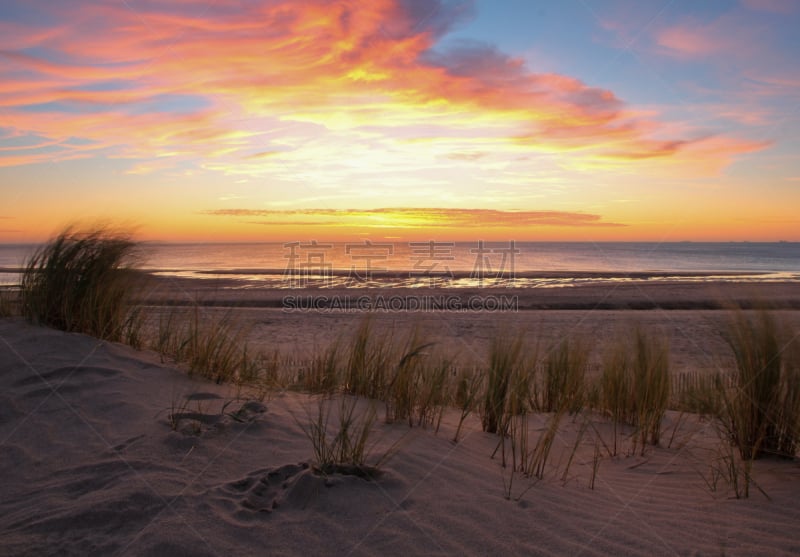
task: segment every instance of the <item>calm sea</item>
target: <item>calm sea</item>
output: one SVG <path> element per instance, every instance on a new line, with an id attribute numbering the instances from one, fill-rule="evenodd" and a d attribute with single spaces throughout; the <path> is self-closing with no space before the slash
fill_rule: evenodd
<path id="1" fill-rule="evenodd" d="M 589 281 L 628 280 L 752 280 L 757 281 L 800 280 L 800 242 L 766 243 L 655 243 L 459 242 L 329 243 L 319 242 L 237 244 L 147 244 L 143 251 L 143 267 L 159 275 L 199 278 L 234 278 L 255 286 L 290 287 L 305 281 L 323 281 L 325 285 L 382 286 L 422 286 L 432 275 L 452 286 L 507 284 L 511 281 L 516 286 L 562 286 Z M 0 284 L 16 284 L 20 278 L 17 271 L 36 246 L 0 244 Z"/>

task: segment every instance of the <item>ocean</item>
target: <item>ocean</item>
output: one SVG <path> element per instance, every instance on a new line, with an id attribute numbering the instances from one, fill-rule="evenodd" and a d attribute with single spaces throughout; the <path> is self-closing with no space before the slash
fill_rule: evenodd
<path id="1" fill-rule="evenodd" d="M 214 243 L 180 244 L 152 243 L 142 245 L 141 267 L 157 275 L 201 279 L 220 278 L 237 279 L 241 285 L 281 288 L 304 286 L 405 287 L 423 286 L 437 280 L 439 286 L 464 287 L 476 286 L 561 287 L 580 283 L 628 280 L 669 280 L 688 281 L 711 280 L 766 281 L 800 281 L 800 242 L 764 243 L 711 243 L 691 242 L 669 243 L 613 242 L 375 242 L 346 243 L 309 241 L 280 243 Z M 37 246 L 17 244 L 0 244 L 0 285 L 18 284 L 19 270 Z"/>

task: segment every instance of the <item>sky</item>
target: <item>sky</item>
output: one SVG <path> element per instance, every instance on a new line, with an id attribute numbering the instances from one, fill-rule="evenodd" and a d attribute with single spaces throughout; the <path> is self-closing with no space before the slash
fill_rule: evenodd
<path id="1" fill-rule="evenodd" d="M 800 0 L 564 0 L 557 2 L 526 0 L 67 0 L 4 1 L 0 5 L 0 243 L 45 240 L 67 224 L 107 223 L 135 230 L 141 239 L 172 241 L 306 241 L 313 238 L 333 239 L 663 241 L 800 241 Z"/>

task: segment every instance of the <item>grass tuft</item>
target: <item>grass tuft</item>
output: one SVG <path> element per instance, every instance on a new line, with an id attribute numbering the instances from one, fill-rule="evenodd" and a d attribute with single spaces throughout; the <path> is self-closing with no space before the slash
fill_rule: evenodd
<path id="1" fill-rule="evenodd" d="M 522 363 L 523 338 L 521 335 L 514 338 L 504 337 L 494 337 L 490 347 L 488 371 L 486 375 L 486 386 L 483 397 L 481 420 L 483 431 L 490 433 L 497 433 L 502 436 L 506 436 L 508 423 L 507 417 L 507 398 L 513 377 Z"/>
<path id="2" fill-rule="evenodd" d="M 335 392 L 339 385 L 342 366 L 341 359 L 341 351 L 339 341 L 332 343 L 324 350 L 315 354 L 308 369 L 304 370 L 299 379 L 299 387 L 302 389 L 311 393 L 322 393 L 331 394 Z"/>
<path id="3" fill-rule="evenodd" d="M 344 390 L 348 393 L 359 396 L 377 399 L 382 399 L 385 394 L 385 387 L 387 380 L 386 373 L 394 358 L 394 348 L 391 330 L 379 334 L 375 331 L 372 322 L 371 316 L 367 315 L 363 320 L 351 342 L 347 357 L 347 361 L 344 376 Z"/>
<path id="4" fill-rule="evenodd" d="M 318 400 L 316 417 L 309 416 L 308 424 L 301 426 L 312 445 L 315 471 L 324 475 L 344 473 L 368 477 L 375 475 L 376 468 L 366 465 L 366 459 L 368 455 L 368 442 L 373 426 L 376 421 L 376 410 L 372 403 L 365 411 L 357 412 L 359 398 L 346 395 L 338 396 L 338 405 L 336 419 L 337 427 L 333 427 L 331 418 L 333 399 L 328 397 L 322 397 Z"/>
<path id="5" fill-rule="evenodd" d="M 585 376 L 589 353 L 588 348 L 580 342 L 565 338 L 550 350 L 546 357 L 544 367 L 543 387 L 538 407 L 545 412 L 555 412 L 566 411 L 573 415 L 582 409 L 586 397 Z"/>
<path id="6" fill-rule="evenodd" d="M 643 455 L 647 443 L 655 445 L 659 443 L 661 432 L 661 424 L 669 402 L 670 385 L 668 351 L 668 343 L 653 335 L 649 335 L 637 326 L 632 336 L 617 341 L 608 353 L 605 359 L 600 384 L 600 402 L 602 410 L 611 418 L 614 428 L 613 455 L 617 452 L 617 437 L 622 423 L 635 427 L 633 438 L 634 445 L 639 444 Z"/>
<path id="7" fill-rule="evenodd" d="M 406 343 L 405 348 L 385 388 L 386 414 L 387 423 L 408 419 L 409 426 L 413 426 L 416 415 L 418 425 L 426 425 L 435 423 L 438 414 L 437 410 L 444 406 L 446 370 L 446 365 L 439 369 L 432 368 L 427 365 L 428 359 L 425 350 L 433 345 L 433 343 L 423 343 L 420 339 L 419 329 L 414 329 Z"/>
<path id="8" fill-rule="evenodd" d="M 160 315 L 152 348 L 178 362 L 185 362 L 188 366 L 190 375 L 197 375 L 216 382 L 248 382 L 262 377 L 259 360 L 254 354 L 249 353 L 246 341 L 247 331 L 235 322 L 230 312 L 218 316 L 213 312 L 196 305 L 188 316 L 182 311 L 171 310 L 167 315 Z"/>
<path id="9" fill-rule="evenodd" d="M 0 287 L 0 318 L 18 315 L 19 311 L 18 304 L 18 297 L 16 292 L 9 288 Z"/>
<path id="10" fill-rule="evenodd" d="M 755 314 L 747 314 L 741 310 L 735 313 L 726 339 L 734 354 L 736 363 L 736 373 L 733 388 L 726 388 L 720 383 L 717 390 L 721 398 L 719 422 L 730 441 L 738 448 L 741 457 L 745 462 L 769 454 L 793 458 L 797 449 L 800 420 L 800 361 L 796 339 L 791 340 L 787 328 L 781 325 L 772 313 L 762 310 Z"/>
<path id="11" fill-rule="evenodd" d="M 142 276 L 133 267 L 138 246 L 128 235 L 104 229 L 83 232 L 67 229 L 34 253 L 26 264 L 22 277 L 20 297 L 22 314 L 32 322 L 67 331 L 84 333 L 106 340 L 139 343 L 140 313 L 132 309 L 132 299 L 142 282 Z"/>

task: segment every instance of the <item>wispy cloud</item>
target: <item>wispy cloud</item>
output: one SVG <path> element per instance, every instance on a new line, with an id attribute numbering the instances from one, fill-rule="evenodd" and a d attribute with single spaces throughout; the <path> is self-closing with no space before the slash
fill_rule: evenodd
<path id="1" fill-rule="evenodd" d="M 506 211 L 485 209 L 433 208 L 376 208 L 372 209 L 307 209 L 285 210 L 221 209 L 205 211 L 205 214 L 223 217 L 245 218 L 250 222 L 273 226 L 290 226 L 303 225 L 332 227 L 395 228 L 399 229 L 440 228 L 475 229 L 480 228 L 521 228 L 533 226 L 584 227 L 618 227 L 623 225 L 618 223 L 604 222 L 600 215 L 577 212 L 549 211 Z M 253 217 L 260 217 L 264 220 L 252 221 Z"/>
<path id="2" fill-rule="evenodd" d="M 140 173 L 188 162 L 212 171 L 256 176 L 282 169 L 297 177 L 305 166 L 305 181 L 322 180 L 342 159 L 343 150 L 356 157 L 380 151 L 382 159 L 371 163 L 401 168 L 420 158 L 420 149 L 402 141 L 432 132 L 446 142 L 450 160 L 477 161 L 475 142 L 491 146 L 496 153 L 518 156 L 520 146 L 532 152 L 576 153 L 588 160 L 624 159 L 632 162 L 673 157 L 697 139 L 689 137 L 665 137 L 664 125 L 656 117 L 634 110 L 610 90 L 590 86 L 571 76 L 533 72 L 521 61 L 486 43 L 462 41 L 443 48 L 440 38 L 472 14 L 472 2 L 446 1 L 378 0 L 353 6 L 346 2 L 278 0 L 266 3 L 184 1 L 173 3 L 106 3 L 86 10 L 55 3 L 38 5 L 55 23 L 36 26 L 2 23 L 0 42 L 0 105 L 4 112 L 4 124 L 21 134 L 41 136 L 43 144 L 24 153 L 0 150 L 0 167 L 93 156 L 151 160 L 168 152 L 170 160 L 139 164 L 131 170 Z M 680 28 L 664 34 L 664 46 L 690 54 L 714 47 Z M 729 139 L 723 152 L 693 151 L 716 168 L 754 145 Z M 341 180 L 358 169 L 332 170 Z M 84 145 L 67 145 L 72 136 L 86 140 Z"/>
<path id="3" fill-rule="evenodd" d="M 785 14 L 796 13 L 800 8 L 795 0 L 742 0 L 742 5 L 752 10 L 780 14 Z"/>
<path id="4" fill-rule="evenodd" d="M 753 19 L 740 11 L 732 11 L 707 20 L 690 17 L 683 18 L 673 24 L 662 27 L 655 33 L 655 42 L 661 48 L 661 53 L 684 59 L 713 57 L 717 56 L 738 57 L 735 61 L 750 60 L 761 56 L 768 47 L 767 39 L 768 29 L 760 25 L 753 25 Z"/>

